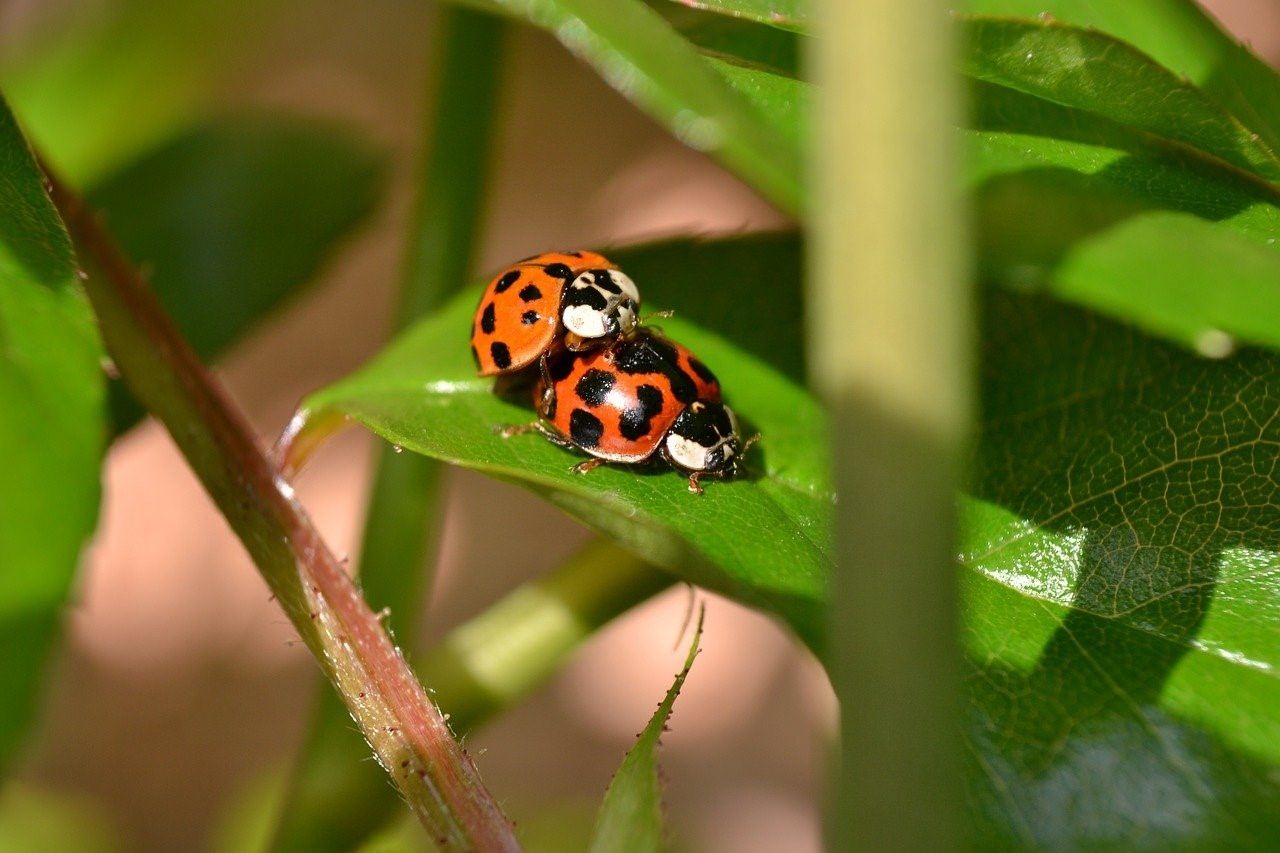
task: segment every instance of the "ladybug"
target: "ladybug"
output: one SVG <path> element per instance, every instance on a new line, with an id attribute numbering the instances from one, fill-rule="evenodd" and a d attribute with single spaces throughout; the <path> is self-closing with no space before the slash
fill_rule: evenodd
<path id="1" fill-rule="evenodd" d="M 471 351 L 482 377 L 517 372 L 537 362 L 546 377 L 546 357 L 559 348 L 562 329 L 564 347 L 572 351 L 587 349 L 609 339 L 630 334 L 636 329 L 640 298 L 635 283 L 603 255 L 586 251 L 545 253 L 520 261 L 499 273 L 488 285 L 477 307 L 471 331 Z"/>
<path id="2" fill-rule="evenodd" d="M 575 472 L 585 473 L 607 462 L 641 464 L 658 457 L 688 474 L 690 491 L 702 495 L 701 476 L 724 478 L 735 476 L 741 459 L 758 436 L 742 441 L 734 412 L 721 402 L 720 384 L 712 372 L 685 347 L 645 331 L 603 348 L 568 355 L 553 362 L 549 368 L 552 393 L 547 394 L 541 379 L 533 392 L 540 420 L 500 430 L 505 437 L 536 430 L 558 445 L 581 450 L 593 457 L 573 467 Z"/>

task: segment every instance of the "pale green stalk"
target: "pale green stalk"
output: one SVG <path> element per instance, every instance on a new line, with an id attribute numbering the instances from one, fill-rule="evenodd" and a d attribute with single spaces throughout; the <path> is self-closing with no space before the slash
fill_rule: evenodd
<path id="1" fill-rule="evenodd" d="M 824 0 L 818 8 L 822 37 L 815 40 L 812 70 L 820 87 L 813 167 L 814 215 L 810 290 L 811 358 L 815 379 L 832 412 L 838 501 L 836 535 L 837 568 L 832 585 L 830 669 L 841 703 L 841 766 L 830 806 L 829 847 L 834 850 L 948 850 L 958 846 L 957 673 L 953 500 L 970 417 L 970 297 L 965 267 L 954 140 L 960 101 L 946 0 Z"/>

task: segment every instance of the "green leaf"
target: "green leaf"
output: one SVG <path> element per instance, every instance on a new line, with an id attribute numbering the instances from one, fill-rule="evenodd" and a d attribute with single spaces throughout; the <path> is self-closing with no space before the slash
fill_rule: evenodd
<path id="1" fill-rule="evenodd" d="M 706 56 L 722 59 L 736 64 L 794 77 L 799 76 L 800 56 L 803 38 L 795 32 L 757 24 L 746 18 L 728 16 L 673 3 L 669 0 L 648 0 L 649 4 L 682 36 L 692 43 Z"/>
<path id="2" fill-rule="evenodd" d="M 1280 273 L 1280 209 L 1274 189 L 1187 152 L 1175 150 L 1131 128 L 1002 88 L 979 83 L 974 88 L 973 128 L 966 133 L 967 181 L 975 197 L 979 267 L 986 278 L 1018 289 L 1043 288 L 1062 299 L 1094 308 L 1190 346 L 1219 353 L 1231 339 L 1280 347 L 1280 294 L 1273 285 Z"/>
<path id="3" fill-rule="evenodd" d="M 812 24 L 812 17 L 807 0 L 673 0 L 686 6 L 756 22 L 788 30 L 804 31 Z"/>
<path id="4" fill-rule="evenodd" d="M 828 531 L 831 497 L 826 471 L 824 415 L 812 398 L 792 380 L 751 354 L 748 342 L 760 330 L 764 341 L 779 341 L 780 332 L 768 322 L 740 323 L 754 309 L 787 303 L 769 292 L 789 290 L 788 265 L 796 260 L 795 244 L 768 237 L 752 250 L 753 237 L 725 243 L 747 246 L 763 264 L 742 280 L 731 277 L 735 266 L 715 266 L 715 250 L 702 257 L 687 241 L 610 254 L 653 294 L 647 308 L 659 307 L 659 280 L 668 293 L 683 293 L 691 311 L 710 312 L 716 304 L 737 302 L 730 342 L 679 317 L 660 322 L 663 330 L 698 353 L 721 379 L 727 398 L 748 429 L 763 434 L 760 450 L 748 459 L 757 474 L 731 482 L 711 482 L 701 498 L 688 493 L 684 477 L 668 469 L 651 473 L 611 466 L 582 477 L 569 470 L 581 458 L 532 434 L 504 440 L 492 430 L 498 425 L 532 421 L 533 413 L 523 394 L 510 399 L 493 393 L 493 381 L 477 378 L 466 341 L 480 289 L 471 289 L 407 333 L 357 373 L 310 397 L 304 404 L 314 422 L 333 409 L 346 413 L 396 445 L 526 486 L 628 548 L 694 582 L 782 616 L 811 644 L 820 637 L 822 587 L 829 564 Z M 782 330 L 800 321 L 779 314 Z M 704 293 L 705 305 L 686 298 L 690 292 Z M 661 271 L 660 277 L 643 278 L 649 270 Z M 796 364 L 794 354 L 780 360 Z"/>
<path id="5" fill-rule="evenodd" d="M 382 156 L 341 126 L 298 119 L 240 116 L 194 128 L 109 177 L 90 193 L 89 200 L 103 215 L 130 257 L 149 271 L 157 295 L 202 359 L 212 360 L 311 280 L 342 241 L 373 212 L 382 188 L 385 162 Z M 117 430 L 127 429 L 143 414 L 138 405 L 117 382 L 112 388 L 111 406 Z"/>
<path id="6" fill-rule="evenodd" d="M 1228 360 L 1205 360 L 1089 314 L 1035 297 L 994 292 L 988 297 L 980 431 L 973 484 L 961 507 L 961 562 L 967 567 L 965 625 L 973 669 L 972 753 L 981 831 L 1009 843 L 1074 849 L 1119 846 L 1138 837 L 1153 847 L 1256 846 L 1268 838 L 1280 793 L 1274 768 L 1280 765 L 1280 529 L 1275 483 L 1280 462 L 1280 357 L 1250 349 Z"/>
<path id="7" fill-rule="evenodd" d="M 608 788 L 594 828 L 590 849 L 594 853 L 659 851 L 664 849 L 662 801 L 656 754 L 660 738 L 671 716 L 674 705 L 699 651 L 705 613 L 704 605 L 684 665 L 648 723 L 638 737 L 636 745 L 629 750 Z"/>
<path id="8" fill-rule="evenodd" d="M 0 649 L 0 767 L 9 763 L 21 742 L 38 696 L 43 668 L 57 630 L 83 545 L 95 528 L 100 494 L 99 471 L 105 440 L 101 356 L 90 312 L 76 285 L 76 268 L 69 239 L 46 193 L 43 178 L 6 104 L 0 104 L 0 225 L 0 446 L 6 447 L 4 475 L 0 479 Z"/>
<path id="9" fill-rule="evenodd" d="M 1064 300 L 1090 307 L 1213 355 L 1229 351 L 1236 341 L 1280 347 L 1280 230 L 1280 190 L 1213 156 L 1101 114 L 1122 115 L 1121 106 L 1102 88 L 1092 111 L 1068 107 L 1006 87 L 974 81 L 970 127 L 963 134 L 966 183 L 975 197 L 978 266 L 984 278 L 1018 289 L 1046 289 Z M 780 134 L 801 134 L 811 89 L 805 82 L 711 59 L 707 60 L 774 121 Z M 1079 81 L 1067 81 L 1060 99 L 1082 102 Z M 1077 33 L 1051 26 L 1039 34 L 1050 39 L 1057 33 L 1074 43 Z M 982 64 L 981 56 L 970 56 L 968 65 Z"/>
<path id="10" fill-rule="evenodd" d="M 1099 2 L 1095 0 L 967 0 L 969 12 L 1030 18 L 1044 15 L 1081 27 L 1092 27 L 1120 38 L 1153 57 L 1157 62 L 1203 89 L 1260 136 L 1271 150 L 1280 152 L 1280 74 L 1220 29 L 1193 0 L 1124 0 L 1120 2 Z"/>
<path id="11" fill-rule="evenodd" d="M 215 3 L 175 3 L 168 0 L 123 0 L 89 7 L 75 6 L 45 14 L 45 31 L 21 52 L 9 55 L 0 73 L 4 89 L 31 138 L 63 177 L 78 185 L 87 185 L 170 134 L 193 117 L 211 97 L 219 75 L 231 61 L 242 55 L 279 4 L 277 0 L 231 0 Z"/>
<path id="12" fill-rule="evenodd" d="M 1029 94 L 1060 105 L 1086 111 L 1172 143 L 1178 143 L 1271 180 L 1280 177 L 1280 159 L 1256 135 L 1194 85 L 1184 81 L 1130 45 L 1104 33 L 1055 23 L 976 17 L 962 19 L 963 35 L 968 44 L 963 65 L 968 76 Z"/>
<path id="13" fill-rule="evenodd" d="M 784 210 L 795 215 L 805 207 L 801 151 L 719 76 L 657 11 L 636 0 L 487 0 L 481 8 L 497 8 L 547 30 L 570 51 L 593 67 L 604 80 L 667 127 L 678 140 L 717 159 Z"/>

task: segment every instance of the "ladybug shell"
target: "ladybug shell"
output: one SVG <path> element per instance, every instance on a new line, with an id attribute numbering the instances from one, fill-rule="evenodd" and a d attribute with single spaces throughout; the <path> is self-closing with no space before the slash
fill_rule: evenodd
<path id="1" fill-rule="evenodd" d="M 617 269 L 616 265 L 597 253 L 581 251 L 545 253 L 522 260 L 502 271 L 489 283 L 476 310 L 471 333 L 471 347 L 480 375 L 487 376 L 517 371 L 530 365 L 553 346 L 558 328 L 561 299 L 565 286 L 581 272 L 590 269 Z"/>
<path id="2" fill-rule="evenodd" d="M 719 381 L 690 351 L 677 343 L 645 333 L 604 348 L 568 355 L 552 364 L 551 371 L 555 395 L 551 410 L 542 415 L 554 430 L 590 455 L 615 462 L 640 462 L 650 457 L 660 446 L 669 428 L 687 405 L 697 400 L 720 401 Z M 534 391 L 535 406 L 542 397 L 542 381 Z"/>

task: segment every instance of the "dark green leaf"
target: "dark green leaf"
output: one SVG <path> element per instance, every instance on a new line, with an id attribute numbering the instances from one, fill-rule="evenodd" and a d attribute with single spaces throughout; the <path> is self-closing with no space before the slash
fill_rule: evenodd
<path id="1" fill-rule="evenodd" d="M 782 135 L 754 107 L 732 89 L 658 13 L 638 0 L 485 0 L 481 8 L 496 8 L 548 30 L 570 51 L 594 67 L 605 81 L 660 121 L 681 141 L 718 159 L 787 212 L 797 213 L 804 208 L 801 149 Z M 475 6 L 474 0 L 461 0 Z"/>
<path id="2" fill-rule="evenodd" d="M 492 431 L 496 425 L 531 421 L 533 412 L 522 396 L 513 401 L 492 393 L 492 381 L 476 378 L 466 340 L 479 290 L 470 290 L 435 316 L 411 330 L 359 372 L 310 398 L 306 404 L 313 418 L 337 408 L 397 445 L 524 485 L 633 550 L 691 580 L 782 616 L 811 644 L 818 643 L 822 589 L 829 560 L 828 529 L 831 495 L 826 475 L 824 415 L 799 385 L 749 353 L 747 344 L 735 345 L 679 317 L 661 322 L 662 329 L 695 351 L 720 376 L 728 400 L 749 429 L 763 434 L 762 446 L 748 460 L 758 473 L 732 482 L 710 482 L 703 497 L 688 494 L 684 477 L 668 469 L 648 473 L 616 467 L 602 468 L 584 477 L 569 470 L 580 458 L 532 434 L 505 440 Z M 662 286 L 673 292 L 707 294 L 707 307 L 690 310 L 714 311 L 711 295 L 741 304 L 736 317 L 779 301 L 765 291 L 795 288 L 786 278 L 795 246 L 766 237 L 758 255 L 764 265 L 743 281 L 731 278 L 734 267 L 713 267 L 714 252 L 694 263 L 699 253 L 685 242 L 614 254 L 614 259 L 632 271 L 661 270 Z M 779 335 L 767 319 L 726 331 L 736 340 L 750 341 L 760 325 L 767 341 Z M 782 329 L 798 321 L 794 314 L 776 319 Z M 732 244 L 752 244 L 750 237 Z"/>
<path id="3" fill-rule="evenodd" d="M 702 633 L 704 609 L 700 615 L 684 665 L 647 725 L 637 738 L 637 742 L 627 754 L 607 789 L 593 833 L 590 850 L 594 853 L 661 851 L 664 847 L 663 815 L 657 756 L 659 741 L 671 716 L 674 704 L 697 656 Z"/>
<path id="4" fill-rule="evenodd" d="M 1221 30 L 1194 0 L 1122 0 L 1118 3 L 1095 0 L 970 0 L 965 4 L 970 12 L 1035 18 L 1043 15 L 1082 27 L 1093 27 L 1130 43 L 1179 76 L 1184 76 L 1213 97 L 1252 130 L 1274 151 L 1280 151 L 1280 77 L 1273 69 Z"/>
<path id="5" fill-rule="evenodd" d="M 1229 360 L 1207 361 L 1088 314 L 1038 298 L 995 293 L 987 307 L 981 428 L 974 483 L 962 505 L 961 562 L 970 569 L 965 612 L 974 694 L 973 756 L 980 775 L 976 793 L 985 833 L 1008 834 L 1007 842 L 1076 849 L 1123 845 L 1136 839 L 1151 847 L 1255 846 L 1267 839 L 1280 796 L 1274 770 L 1280 761 L 1280 514 L 1275 509 L 1280 458 L 1280 358 L 1250 349 Z"/>
<path id="6" fill-rule="evenodd" d="M 233 118 L 193 129 L 113 175 L 90 193 L 90 202 L 99 209 L 131 258 L 150 271 L 153 288 L 200 357 L 214 359 L 251 327 L 311 280 L 342 239 L 370 215 L 381 192 L 384 159 L 341 127 L 323 123 L 262 116 Z M 112 409 L 117 429 L 127 428 L 141 416 L 141 409 L 118 383 L 112 390 Z"/>
<path id="7" fill-rule="evenodd" d="M 961 20 L 966 46 L 964 68 L 968 76 L 1029 94 L 1056 104 L 1085 111 L 1219 159 L 1270 180 L 1280 177 L 1280 160 L 1259 138 L 1198 88 L 1176 76 L 1130 45 L 1104 33 L 1056 23 L 972 17 Z"/>
<path id="8" fill-rule="evenodd" d="M 46 193 L 44 181 L 6 104 L 0 106 L 0 229 L 0 445 L 6 449 L 4 473 L 0 480 L 0 650 L 0 766 L 8 764 L 21 741 L 39 691 L 43 666 L 58 627 L 82 548 L 95 527 L 100 493 L 99 470 L 105 439 L 101 355 L 90 312 L 78 288 L 70 241 Z"/>

